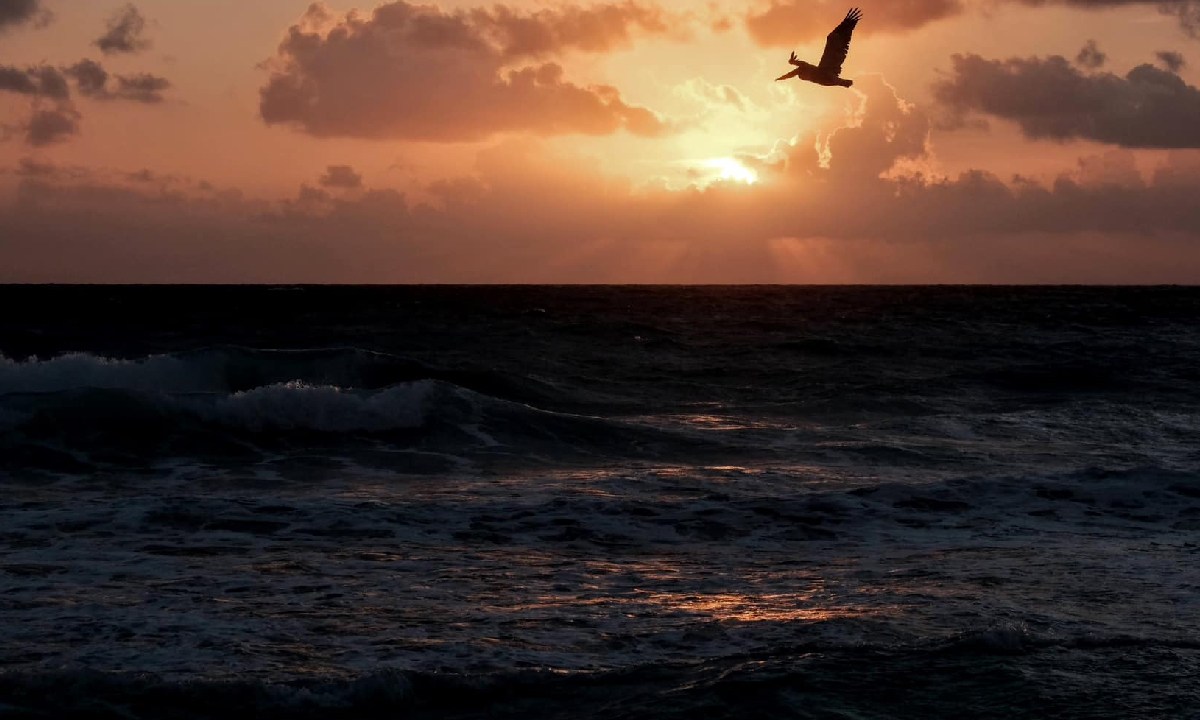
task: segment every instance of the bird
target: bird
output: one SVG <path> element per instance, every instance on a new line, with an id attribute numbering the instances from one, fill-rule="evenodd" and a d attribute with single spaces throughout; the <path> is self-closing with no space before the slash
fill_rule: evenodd
<path id="1" fill-rule="evenodd" d="M 853 81 L 839 77 L 848 53 L 852 34 L 861 14 L 860 8 L 852 8 L 841 22 L 828 34 L 826 44 L 819 64 L 815 66 L 811 64 L 797 59 L 795 52 L 792 52 L 788 62 L 797 68 L 779 77 L 776 81 L 787 79 L 793 77 L 825 86 L 852 87 Z"/>

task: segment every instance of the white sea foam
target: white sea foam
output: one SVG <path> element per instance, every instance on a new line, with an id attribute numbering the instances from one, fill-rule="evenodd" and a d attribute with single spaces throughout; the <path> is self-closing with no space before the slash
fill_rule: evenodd
<path id="1" fill-rule="evenodd" d="M 434 381 L 420 381 L 398 385 L 384 390 L 371 392 L 355 392 L 333 386 L 316 386 L 296 381 L 235 393 L 212 400 L 207 398 L 175 398 L 170 402 L 181 403 L 185 409 L 209 420 L 252 430 L 279 429 L 308 429 L 329 432 L 380 431 L 418 427 L 423 423 L 435 385 Z"/>
<path id="2" fill-rule="evenodd" d="M 69 353 L 49 358 L 35 358 L 19 361 L 0 355 L 0 393 L 43 393 L 88 388 L 180 393 L 193 392 L 227 392 L 280 383 L 295 379 L 316 385 L 360 386 L 364 373 L 374 375 L 373 384 L 386 383 L 387 373 L 379 374 L 381 368 L 393 368 L 393 381 L 414 379 L 413 373 L 421 370 L 420 366 L 404 358 L 355 348 L 340 348 L 297 350 L 269 350 L 222 346 L 180 353 L 150 355 L 132 359 L 113 358 L 89 353 Z"/>

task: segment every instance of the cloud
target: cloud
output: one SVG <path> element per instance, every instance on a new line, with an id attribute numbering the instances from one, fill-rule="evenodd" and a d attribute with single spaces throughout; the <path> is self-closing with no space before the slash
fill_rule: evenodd
<path id="1" fill-rule="evenodd" d="M 152 104 L 161 103 L 164 99 L 163 92 L 171 87 L 170 81 L 165 78 L 145 73 L 141 73 L 129 76 L 123 75 L 110 76 L 101 64 L 89 59 L 85 59 L 65 69 L 65 73 L 75 80 L 78 91 L 86 97 L 102 100 L 120 100 Z M 110 77 L 115 79 L 115 87 L 110 88 L 109 83 Z"/>
<path id="2" fill-rule="evenodd" d="M 116 84 L 114 88 L 109 87 L 110 74 L 98 63 L 87 58 L 65 69 L 42 65 L 22 69 L 10 66 L 0 66 L 0 92 L 4 91 L 65 102 L 71 98 L 68 78 L 73 79 L 80 94 L 86 97 L 107 100 L 124 100 L 147 103 L 157 103 L 163 100 L 162 92 L 172 86 L 166 78 L 143 73 L 128 76 L 122 75 L 115 76 Z"/>
<path id="3" fill-rule="evenodd" d="M 357 189 L 362 187 L 362 176 L 350 166 L 342 165 L 330 165 L 318 181 L 322 187 L 348 189 Z"/>
<path id="4" fill-rule="evenodd" d="M 1192 0 L 1185 2 L 1164 2 L 1160 7 L 1160 12 L 1172 14 L 1177 16 L 1181 28 L 1190 38 L 1200 38 L 1200 2 Z"/>
<path id="5" fill-rule="evenodd" d="M 20 94 L 65 101 L 69 96 L 69 88 L 63 74 L 57 69 L 50 66 L 42 65 L 24 69 L 8 66 L 0 66 L 0 90 Z"/>
<path id="6" fill-rule="evenodd" d="M 1152 6 L 1162 14 L 1175 16 L 1183 33 L 1196 38 L 1200 32 L 1200 1 L 1196 0 L 1016 0 L 1024 5 L 1038 7 L 1049 5 L 1058 5 L 1087 10 L 1105 10 L 1131 6 Z"/>
<path id="7" fill-rule="evenodd" d="M 1174 16 L 1183 32 L 1193 38 L 1200 37 L 1200 0 L 993 0 L 986 2 L 967 3 L 962 0 L 880 0 L 877 4 L 865 1 L 858 3 L 863 8 L 864 20 L 856 30 L 856 34 L 887 33 L 901 33 L 916 30 L 930 23 L 962 14 L 969 8 L 985 9 L 999 4 L 1022 5 L 1028 7 L 1063 6 L 1084 10 L 1100 11 L 1132 6 L 1153 7 L 1162 14 Z M 771 0 L 763 8 L 746 13 L 744 19 L 747 30 L 756 43 L 765 47 L 787 47 L 822 39 L 839 22 L 847 7 L 824 0 Z"/>
<path id="8" fill-rule="evenodd" d="M 1122 77 L 1109 73 L 1083 73 L 1062 57 L 990 60 L 974 55 L 954 55 L 952 75 L 934 84 L 934 96 L 951 112 L 961 116 L 973 113 L 982 113 L 1016 122 L 1028 138 L 1062 141 L 1083 139 L 1129 147 L 1158 148 L 1200 148 L 1200 89 L 1186 84 L 1177 74 L 1148 65 L 1139 65 Z"/>
<path id="9" fill-rule="evenodd" d="M 106 55 L 138 53 L 150 47 L 150 41 L 144 37 L 146 22 L 138 9 L 132 4 L 127 4 L 121 8 L 108 20 L 106 32 L 93 43 Z"/>
<path id="10" fill-rule="evenodd" d="M 22 135 L 27 143 L 36 147 L 62 142 L 79 133 L 82 115 L 72 102 L 69 80 L 74 80 L 78 93 L 92 99 L 130 101 L 150 104 L 164 101 L 162 92 L 171 86 L 165 78 L 144 74 L 115 76 L 115 87 L 110 89 L 110 75 L 99 63 L 85 59 L 69 67 L 60 68 L 44 65 L 22 68 L 0 65 L 0 91 L 27 96 L 30 102 L 29 118 L 18 126 L 4 128 L 3 140 L 18 134 Z"/>
<path id="11" fill-rule="evenodd" d="M 1088 10 L 1103 10 L 1129 6 L 1152 6 L 1164 15 L 1175 16 L 1182 31 L 1189 36 L 1195 38 L 1200 37 L 1200 1 L 1196 0 L 1018 0 L 1024 5 L 1037 7 L 1053 4 Z"/>
<path id="12" fill-rule="evenodd" d="M 315 282 L 1188 282 L 1200 274 L 1200 207 L 1193 196 L 1200 183 L 1200 151 L 1170 151 L 1164 164 L 1143 178 L 1130 151 L 1118 150 L 1082 159 L 1077 168 L 1048 183 L 1016 178 L 1007 182 L 978 169 L 950 179 L 895 172 L 899 165 L 918 167 L 932 156 L 926 111 L 904 101 L 879 76 L 863 76 L 853 88 L 863 102 L 837 125 L 797 137 L 755 164 L 760 183 L 717 182 L 705 188 L 639 190 L 602 173 L 594 160 L 549 152 L 545 143 L 514 137 L 480 153 L 473 173 L 424 187 L 427 203 L 388 189 L 339 194 L 304 186 L 292 200 L 274 204 L 192 186 L 150 187 L 117 173 L 89 178 L 21 177 L 16 202 L 0 208 L 0 225 L 13 229 L 0 239 L 0 281 Z"/>
<path id="13" fill-rule="evenodd" d="M 1085 45 L 1079 52 L 1076 57 L 1075 62 L 1082 67 L 1090 69 L 1096 69 L 1103 66 L 1107 58 L 1106 54 L 1100 51 L 1098 46 L 1095 40 L 1089 39 Z"/>
<path id="14" fill-rule="evenodd" d="M 29 22 L 40 24 L 48 23 L 52 15 L 42 7 L 39 0 L 0 0 L 0 32 L 9 27 Z"/>
<path id="15" fill-rule="evenodd" d="M 677 92 L 682 95 L 693 99 L 709 106 L 729 106 L 739 111 L 744 111 L 752 105 L 752 101 L 736 88 L 726 84 L 713 84 L 702 78 L 692 78 L 678 87 Z"/>
<path id="16" fill-rule="evenodd" d="M 118 82 L 116 90 L 111 94 L 112 98 L 151 104 L 162 102 L 164 98 L 162 92 L 171 86 L 170 82 L 164 78 L 145 73 L 141 73 L 131 76 L 116 76 Z"/>
<path id="17" fill-rule="evenodd" d="M 575 6 L 542 9 L 524 14 L 502 5 L 487 9 L 477 8 L 463 15 L 471 28 L 487 37 L 509 58 L 533 58 L 557 55 L 567 50 L 601 53 L 629 45 L 634 35 L 687 37 L 691 19 L 685 16 L 669 13 L 658 7 L 628 1 L 582 8 Z"/>
<path id="18" fill-rule="evenodd" d="M 788 46 L 823 39 L 844 17 L 847 6 L 828 2 L 814 3 L 810 0 L 773 0 L 765 9 L 748 13 L 745 17 L 746 29 L 759 46 Z M 855 31 L 857 35 L 911 31 L 934 21 L 958 15 L 965 9 L 961 0 L 882 0 L 876 3 L 864 2 L 859 4 L 863 10 L 864 20 Z"/>
<path id="19" fill-rule="evenodd" d="M 4 128 L 3 140 L 19 132 L 28 144 L 39 147 L 62 141 L 78 133 L 80 116 L 70 102 L 70 89 L 65 75 L 57 68 L 43 65 L 23 69 L 9 66 L 0 66 L 0 91 L 28 96 L 30 100 L 30 114 L 27 121 L 16 127 Z"/>
<path id="20" fill-rule="evenodd" d="M 66 69 L 66 73 L 75 79 L 79 92 L 85 96 L 92 97 L 103 97 L 107 95 L 107 84 L 109 76 L 108 72 L 98 63 L 89 59 L 85 59 Z"/>
<path id="21" fill-rule="evenodd" d="M 60 107 L 52 109 L 36 109 L 27 126 L 26 133 L 26 142 L 35 147 L 41 147 L 63 141 L 74 135 L 78 134 L 80 117 L 79 113 L 68 107 Z"/>
<path id="22" fill-rule="evenodd" d="M 1179 52 L 1171 51 L 1160 51 L 1155 54 L 1157 58 L 1168 71 L 1176 74 L 1186 66 L 1186 60 Z"/>
<path id="23" fill-rule="evenodd" d="M 351 13 L 329 26 L 331 14 L 321 5 L 313 5 L 300 24 L 292 26 L 268 66 L 274 71 L 260 93 L 260 114 L 265 123 L 287 125 L 315 136 L 442 141 L 481 140 L 498 133 L 607 135 L 621 130 L 646 137 L 664 134 L 669 128 L 652 110 L 626 103 L 616 88 L 603 85 L 582 87 L 565 79 L 562 66 L 552 61 L 512 69 L 513 59 L 531 59 L 568 50 L 599 51 L 625 41 L 633 30 L 655 29 L 653 12 L 633 3 L 582 10 L 570 7 L 519 15 L 507 9 L 446 12 L 434 6 L 412 5 L 402 1 L 378 6 L 368 18 Z"/>
<path id="24" fill-rule="evenodd" d="M 41 162 L 31 158 L 24 158 L 19 161 L 16 173 L 20 176 L 50 176 L 56 174 L 58 167 L 51 163 Z"/>

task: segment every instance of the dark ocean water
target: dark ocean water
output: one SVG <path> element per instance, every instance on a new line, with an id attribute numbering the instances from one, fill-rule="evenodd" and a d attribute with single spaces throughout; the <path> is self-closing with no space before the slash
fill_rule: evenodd
<path id="1" fill-rule="evenodd" d="M 1200 288 L 406 287 L 402 288 L 0 287 L 0 716 L 120 718 L 694 718 L 1200 718 Z"/>

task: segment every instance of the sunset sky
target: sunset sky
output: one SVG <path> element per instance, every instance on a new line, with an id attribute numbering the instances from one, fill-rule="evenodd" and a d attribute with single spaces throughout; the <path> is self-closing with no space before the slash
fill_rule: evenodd
<path id="1" fill-rule="evenodd" d="M 851 3 L 813 0 L 542 2 L 536 1 L 331 4 L 278 0 L 138 0 L 133 4 L 71 0 L 0 0 L 0 282 L 196 282 L 1129 283 L 1200 283 L 1200 0 L 866 0 L 843 73 L 853 89 L 772 80 L 788 70 L 789 51 L 813 63 Z"/>

